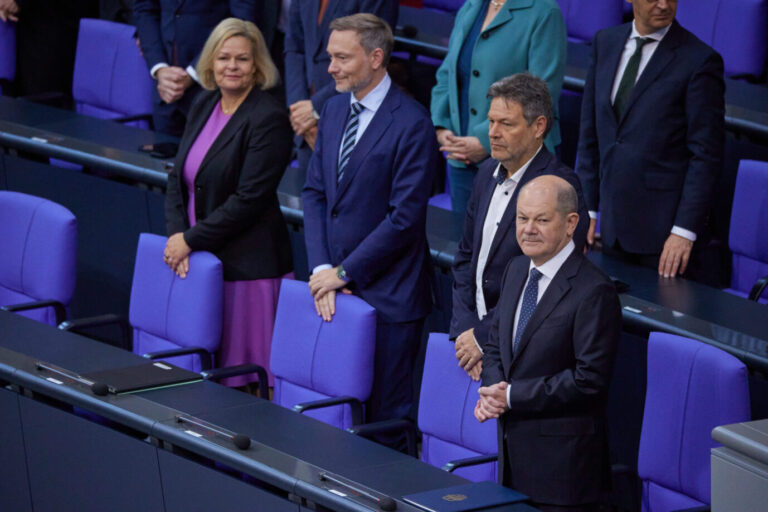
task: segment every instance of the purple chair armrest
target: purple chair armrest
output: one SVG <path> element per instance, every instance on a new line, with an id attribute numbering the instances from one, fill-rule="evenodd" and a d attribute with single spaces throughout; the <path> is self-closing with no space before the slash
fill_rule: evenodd
<path id="1" fill-rule="evenodd" d="M 43 300 L 39 301 L 36 301 L 0 307 L 1 310 L 11 312 L 18 312 L 49 307 L 53 307 L 56 318 L 56 325 L 60 324 L 66 320 L 66 310 L 64 306 L 60 301 L 54 300 Z"/>
<path id="2" fill-rule="evenodd" d="M 122 346 L 126 347 L 130 345 L 131 338 L 130 327 L 126 320 L 119 315 L 110 313 L 108 314 L 65 321 L 58 324 L 58 329 L 75 333 L 90 337 L 84 331 L 84 329 L 93 327 L 109 325 L 119 325 L 122 335 Z"/>
<path id="3" fill-rule="evenodd" d="M 760 298 L 764 291 L 768 285 L 768 276 L 764 276 L 757 280 L 751 290 L 748 296 L 748 299 L 757 302 Z"/>
<path id="4" fill-rule="evenodd" d="M 457 469 L 464 467 L 466 467 L 489 463 L 498 461 L 498 454 L 492 454 L 488 455 L 483 455 L 450 461 L 440 468 L 448 472 L 452 472 Z"/>
<path id="5" fill-rule="evenodd" d="M 205 380 L 217 381 L 221 379 L 226 378 L 254 373 L 258 375 L 259 396 L 265 400 L 269 400 L 269 389 L 268 376 L 264 367 L 256 364 L 243 364 L 239 365 L 212 369 L 200 372 Z"/>
<path id="6" fill-rule="evenodd" d="M 362 413 L 362 404 L 357 398 L 349 396 L 342 396 L 340 397 L 336 397 L 297 404 L 293 406 L 293 410 L 299 413 L 302 413 L 309 410 L 319 409 L 344 404 L 348 404 L 351 409 L 352 421 L 353 425 L 358 425 L 362 423 L 363 414 Z"/>
<path id="7" fill-rule="evenodd" d="M 353 434 L 368 438 L 378 434 L 401 432 L 405 432 L 407 441 L 407 446 L 408 454 L 417 458 L 417 445 L 416 441 L 417 427 L 412 421 L 405 419 L 393 419 L 383 421 L 350 427 L 346 431 Z"/>
<path id="8" fill-rule="evenodd" d="M 210 370 L 212 366 L 212 359 L 210 354 L 206 349 L 199 347 L 182 347 L 182 348 L 157 351 L 143 354 L 142 357 L 152 360 L 161 359 L 185 355 L 195 354 L 199 356 L 202 370 L 205 371 Z"/>

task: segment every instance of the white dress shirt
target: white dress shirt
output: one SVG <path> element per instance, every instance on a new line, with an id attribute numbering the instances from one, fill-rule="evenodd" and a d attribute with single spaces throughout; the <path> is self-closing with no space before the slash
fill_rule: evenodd
<path id="1" fill-rule="evenodd" d="M 532 158 L 528 161 L 510 177 L 506 178 L 503 183 L 495 185 L 494 190 L 488 209 L 483 226 L 481 243 L 476 271 L 476 311 L 480 321 L 487 313 L 482 284 L 484 271 L 492 244 L 500 223 L 518 184 L 532 161 L 541 150 L 541 145 Z M 507 171 L 499 164 L 494 172 L 494 176 Z"/>
<path id="2" fill-rule="evenodd" d="M 550 283 L 567 259 L 575 249 L 575 245 L 572 239 L 555 256 L 540 266 L 535 266 L 532 259 L 529 266 L 528 276 L 523 287 L 523 291 L 527 285 L 530 278 L 530 269 L 536 268 L 543 275 L 539 278 L 538 285 L 537 304 L 540 302 Z M 515 314 L 513 327 L 512 338 L 514 340 L 520 315 L 524 290 L 518 301 Z M 507 386 L 507 405 L 511 408 L 510 399 L 510 385 Z"/>
<path id="3" fill-rule="evenodd" d="M 390 88 L 392 83 L 391 79 L 386 72 L 384 78 L 364 97 L 358 102 L 364 107 L 358 116 L 358 127 L 356 135 L 355 143 L 356 145 L 372 120 L 375 114 L 383 102 Z M 324 263 L 313 268 L 312 273 L 327 269 L 333 268 L 330 263 Z M 350 105 L 358 101 L 352 93 L 349 93 Z M 344 142 L 342 136 L 342 144 Z"/>
<path id="4" fill-rule="evenodd" d="M 635 22 L 633 20 L 632 29 L 630 35 L 626 42 L 614 79 L 611 95 L 611 103 L 613 104 L 621 81 L 629 61 L 636 49 L 639 38 L 646 38 L 653 39 L 643 46 L 636 81 L 638 80 L 664 37 L 665 37 L 671 25 L 646 35 L 642 35 L 637 31 Z M 678 226 L 673 226 L 671 233 L 687 239 L 691 241 L 695 241 L 697 237 L 696 233 Z M 597 212 L 593 211 L 589 211 L 590 218 L 597 219 Z"/>

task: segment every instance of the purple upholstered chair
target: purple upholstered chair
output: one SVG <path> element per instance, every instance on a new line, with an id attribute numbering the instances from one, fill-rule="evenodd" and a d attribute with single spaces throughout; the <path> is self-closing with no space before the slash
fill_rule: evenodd
<path id="1" fill-rule="evenodd" d="M 557 0 L 565 22 L 569 41 L 584 43 L 590 42 L 598 30 L 620 24 L 623 17 L 623 9 L 621 4 L 615 0 Z"/>
<path id="2" fill-rule="evenodd" d="M 422 4 L 423 8 L 430 9 L 443 12 L 451 13 L 455 13 L 461 8 L 465 1 L 466 0 L 423 0 Z"/>
<path id="3" fill-rule="evenodd" d="M 739 166 L 733 202 L 729 238 L 729 246 L 733 254 L 731 287 L 725 291 L 765 303 L 768 303 L 768 294 L 765 290 L 768 279 L 768 162 L 742 160 Z"/>
<path id="4" fill-rule="evenodd" d="M 215 352 L 219 347 L 222 325 L 223 303 L 223 274 L 221 262 L 213 254 L 203 251 L 194 251 L 190 256 L 190 271 L 185 279 L 179 278 L 163 261 L 163 253 L 167 238 L 152 234 L 142 233 L 139 240 L 130 299 L 129 320 L 133 330 L 133 352 L 143 354 L 193 347 L 198 350 L 194 355 L 185 355 L 167 359 L 174 364 L 197 372 L 207 370 L 206 355 Z"/>
<path id="5" fill-rule="evenodd" d="M 16 50 L 15 23 L 9 22 L 4 22 L 0 21 L 0 94 L 4 93 L 4 83 L 13 81 L 15 77 L 16 63 Z"/>
<path id="6" fill-rule="evenodd" d="M 458 475 L 473 481 L 497 481 L 497 463 L 492 462 L 464 467 L 461 461 L 492 455 L 495 461 L 498 447 L 496 420 L 479 423 L 473 413 L 478 396 L 478 389 L 481 384 L 472 380 L 458 364 L 455 355 L 455 346 L 444 333 L 431 333 L 428 341 L 419 402 L 418 425 L 422 435 L 422 460 L 432 465 L 453 471 Z"/>
<path id="7" fill-rule="evenodd" d="M 746 366 L 734 357 L 715 347 L 694 340 L 664 333 L 652 332 L 648 344 L 647 387 L 638 461 L 638 474 L 642 480 L 642 512 L 661 512 L 699 507 L 710 503 L 710 449 L 716 445 L 710 433 L 717 426 L 750 420 L 749 391 Z"/>
<path id="8" fill-rule="evenodd" d="M 290 280 L 282 280 L 273 336 L 270 367 L 274 375 L 274 402 L 340 428 L 347 428 L 362 421 L 362 404 L 369 398 L 372 385 L 376 322 L 374 309 L 357 296 L 336 294 L 336 312 L 331 322 L 325 322 L 318 316 L 306 282 Z"/>
<path id="9" fill-rule="evenodd" d="M 768 0 L 698 0 L 678 3 L 676 18 L 682 25 L 720 53 L 724 60 L 726 76 L 747 76 L 759 78 L 762 74 L 765 66 L 768 35 Z"/>
<path id="10" fill-rule="evenodd" d="M 153 82 L 147 70 L 145 61 L 136 45 L 134 36 L 135 27 L 128 25 L 97 19 L 81 19 L 74 68 L 72 92 L 77 112 L 104 119 L 113 119 L 142 128 L 149 128 L 148 120 L 151 119 Z"/>
<path id="11" fill-rule="evenodd" d="M 449 176 L 448 165 L 446 162 L 445 181 L 444 192 L 437 194 L 433 196 L 429 199 L 428 204 L 437 207 L 448 210 L 452 210 L 452 204 L 450 194 L 450 189 Z"/>
<path id="12" fill-rule="evenodd" d="M 77 225 L 74 215 L 66 208 L 49 200 L 16 192 L 0 191 L 0 305 L 6 310 L 12 311 L 44 323 L 55 325 L 66 318 L 66 309 L 74 293 L 76 271 Z"/>

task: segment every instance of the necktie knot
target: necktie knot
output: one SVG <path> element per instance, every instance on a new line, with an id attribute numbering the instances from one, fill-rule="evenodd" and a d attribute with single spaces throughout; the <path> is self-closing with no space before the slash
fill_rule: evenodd
<path id="1" fill-rule="evenodd" d="M 360 102 L 355 102 L 351 104 L 352 114 L 354 116 L 356 116 L 360 114 L 364 107 Z"/>
<path id="2" fill-rule="evenodd" d="M 645 38 L 641 37 L 637 37 L 635 38 L 636 42 L 636 47 L 635 52 L 640 52 L 643 47 L 646 44 L 655 40 L 652 38 L 645 37 Z"/>
<path id="3" fill-rule="evenodd" d="M 530 280 L 533 282 L 538 282 L 539 280 L 543 275 L 541 272 L 534 267 L 530 271 Z"/>
<path id="4" fill-rule="evenodd" d="M 500 167 L 496 175 L 495 174 L 495 178 L 497 185 L 502 185 L 505 181 L 507 178 L 507 174 L 504 170 L 504 169 Z"/>

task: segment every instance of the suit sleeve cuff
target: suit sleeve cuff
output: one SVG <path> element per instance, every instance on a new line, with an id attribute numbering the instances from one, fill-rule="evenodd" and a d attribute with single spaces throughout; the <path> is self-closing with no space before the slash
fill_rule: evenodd
<path id="1" fill-rule="evenodd" d="M 200 84 L 200 80 L 196 72 L 195 68 L 191 65 L 187 66 L 186 71 L 193 80 L 198 84 Z"/>
<path id="2" fill-rule="evenodd" d="M 482 348 L 473 334 L 473 340 L 477 348 L 480 352 L 482 354 L 484 354 L 484 352 Z"/>
<path id="3" fill-rule="evenodd" d="M 333 268 L 334 267 L 330 264 L 319 264 L 321 265 L 317 265 L 312 271 L 312 275 L 320 271 Z"/>
<path id="4" fill-rule="evenodd" d="M 691 241 L 691 242 L 695 242 L 697 238 L 697 234 L 693 232 L 678 226 L 674 226 L 671 230 L 671 234 L 677 235 Z"/>
<path id="5" fill-rule="evenodd" d="M 589 210 L 588 213 L 590 219 L 595 219 L 595 221 L 598 217 L 598 212 L 596 211 Z"/>
<path id="6" fill-rule="evenodd" d="M 158 70 L 162 68 L 169 67 L 169 64 L 165 62 L 161 62 L 156 64 L 150 69 L 150 74 L 152 78 L 156 80 L 157 79 L 156 74 Z"/>

